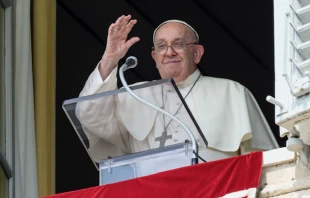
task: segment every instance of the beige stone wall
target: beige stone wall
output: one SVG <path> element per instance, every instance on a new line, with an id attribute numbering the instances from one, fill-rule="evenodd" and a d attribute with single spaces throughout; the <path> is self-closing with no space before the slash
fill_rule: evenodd
<path id="1" fill-rule="evenodd" d="M 296 156 L 294 160 L 287 161 L 283 162 L 279 161 L 278 163 L 271 166 L 264 167 L 262 173 L 261 177 L 260 186 L 258 189 L 257 197 L 277 197 L 281 198 L 296 197 L 301 198 L 308 197 L 310 198 L 310 165 L 309 161 L 310 157 L 309 153 L 305 153 L 306 158 L 305 156 L 304 160 L 301 160 L 300 153 L 296 153 Z M 301 138 L 307 147 L 310 143 L 310 120 L 300 123 L 297 128 L 300 132 L 300 140 Z M 279 153 L 274 153 L 275 157 L 276 155 L 285 155 L 279 151 Z"/>
<path id="2" fill-rule="evenodd" d="M 286 194 L 278 196 L 275 196 L 275 198 L 310 198 L 310 190 L 301 190 L 303 191 L 299 191 Z"/>

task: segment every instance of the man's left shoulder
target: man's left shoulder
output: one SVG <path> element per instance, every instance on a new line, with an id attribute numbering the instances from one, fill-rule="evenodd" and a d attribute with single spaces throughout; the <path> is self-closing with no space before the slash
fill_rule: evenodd
<path id="1" fill-rule="evenodd" d="M 202 76 L 200 83 L 204 86 L 210 86 L 220 88 L 231 88 L 244 89 L 245 87 L 241 84 L 240 83 L 233 80 L 222 78 L 206 76 Z"/>

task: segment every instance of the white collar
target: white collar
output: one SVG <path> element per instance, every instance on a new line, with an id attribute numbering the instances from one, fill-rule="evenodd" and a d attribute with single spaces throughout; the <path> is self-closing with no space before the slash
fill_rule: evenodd
<path id="1" fill-rule="evenodd" d="M 188 86 L 193 84 L 201 74 L 202 73 L 198 70 L 200 69 L 196 69 L 192 74 L 187 77 L 188 78 L 183 81 L 175 84 L 179 87 L 177 88 L 184 88 Z"/>

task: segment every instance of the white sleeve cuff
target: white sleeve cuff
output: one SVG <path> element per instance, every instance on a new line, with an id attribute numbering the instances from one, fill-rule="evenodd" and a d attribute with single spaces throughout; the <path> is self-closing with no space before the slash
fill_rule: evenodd
<path id="1" fill-rule="evenodd" d="M 99 62 L 96 67 L 94 71 L 91 74 L 86 82 L 84 87 L 81 93 L 80 92 L 80 97 L 83 96 L 90 95 L 101 92 L 113 90 L 117 88 L 117 80 L 116 76 L 117 72 L 117 65 L 108 77 L 103 81 L 99 71 L 99 66 L 100 62 Z"/>

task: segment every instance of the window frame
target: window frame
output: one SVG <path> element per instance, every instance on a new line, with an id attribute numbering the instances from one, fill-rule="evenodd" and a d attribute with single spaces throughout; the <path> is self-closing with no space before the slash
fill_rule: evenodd
<path id="1" fill-rule="evenodd" d="M 4 20 L 0 22 L 4 27 L 4 40 L 1 46 L 3 50 L 1 56 L 3 57 L 1 71 L 0 75 L 2 75 L 1 83 L 2 89 L 0 95 L 1 99 L 0 104 L 2 107 L 1 112 L 3 120 L 2 130 L 5 134 L 3 136 L 5 143 L 2 151 L 0 148 L 0 164 L 8 180 L 6 192 L 7 192 L 6 197 L 10 198 L 14 197 L 14 186 L 13 167 L 15 162 L 13 152 L 14 154 L 14 123 L 13 121 L 14 103 L 13 63 L 14 37 L 14 25 L 15 27 L 14 18 L 14 0 L 0 0 L 0 5 L 1 9 L 4 9 Z"/>
<path id="2" fill-rule="evenodd" d="M 11 6 L 11 0 L 0 0 L 0 2 L 3 8 L 5 9 Z"/>

